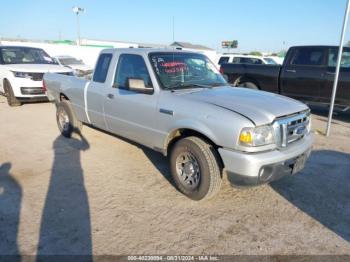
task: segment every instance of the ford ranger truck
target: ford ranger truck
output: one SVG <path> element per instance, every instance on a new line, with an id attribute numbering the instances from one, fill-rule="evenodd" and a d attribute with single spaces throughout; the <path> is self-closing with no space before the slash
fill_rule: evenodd
<path id="1" fill-rule="evenodd" d="M 43 76 L 49 99 L 55 102 L 57 109 L 56 117 L 59 130 L 63 136 L 70 137 L 74 134 L 79 134 L 83 124 L 87 124 L 133 141 L 160 152 L 169 158 L 170 171 L 177 187 L 182 193 L 194 200 L 210 199 L 219 191 L 223 176 L 227 175 L 231 184 L 241 186 L 254 186 L 270 182 L 288 175 L 293 175 L 302 170 L 310 154 L 313 138 L 310 132 L 311 125 L 309 108 L 303 103 L 280 95 L 248 89 L 231 87 L 209 59 L 202 54 L 170 49 L 106 49 L 101 52 L 91 82 L 71 76 L 48 73 Z"/>
<path id="2" fill-rule="evenodd" d="M 36 101 L 48 101 L 42 83 L 43 74 L 47 72 L 52 72 L 67 75 L 72 75 L 73 73 L 72 69 L 60 66 L 42 49 L 36 48 L 16 46 L 0 46 L 0 94 L 1 94 L 7 97 L 7 101 L 10 106 L 20 106 L 23 102 Z"/>

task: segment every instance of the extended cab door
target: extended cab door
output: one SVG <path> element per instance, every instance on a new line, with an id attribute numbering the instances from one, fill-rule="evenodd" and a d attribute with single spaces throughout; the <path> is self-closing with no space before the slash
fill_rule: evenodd
<path id="1" fill-rule="evenodd" d="M 283 66 L 280 78 L 280 86 L 281 94 L 302 100 L 313 101 L 319 101 L 321 88 L 324 82 L 324 75 L 326 71 L 325 54 L 325 49 L 322 47 L 298 47 L 290 50 L 287 56 L 287 60 Z"/>
<path id="2" fill-rule="evenodd" d="M 346 47 L 343 50 L 343 54 L 342 58 L 338 84 L 336 98 L 335 103 L 341 105 L 350 106 L 350 48 Z M 338 48 L 328 48 L 328 65 L 327 70 L 325 74 L 325 82 L 321 90 L 321 101 L 325 103 L 330 103 L 332 92 L 335 75 L 335 70 L 338 57 Z"/>
<path id="3" fill-rule="evenodd" d="M 158 97 L 155 92 L 148 69 L 143 56 L 136 54 L 120 54 L 116 65 L 113 84 L 109 88 L 107 97 L 104 104 L 105 116 L 106 121 L 109 131 L 150 147 L 154 147 L 154 142 L 157 138 L 157 134 L 154 127 L 155 123 L 155 116 Z M 144 87 L 148 89 L 146 94 L 144 91 L 130 90 L 130 79 L 139 83 L 143 83 Z"/>
<path id="4" fill-rule="evenodd" d="M 92 80 L 89 84 L 89 86 L 85 88 L 86 94 L 86 98 L 85 102 L 87 106 L 87 110 L 89 118 L 91 124 L 102 129 L 106 130 L 107 128 L 104 116 L 104 104 L 106 99 L 106 95 L 108 94 L 110 86 L 106 82 L 111 63 L 113 57 L 113 53 L 102 53 L 99 57 L 97 62 Z"/>

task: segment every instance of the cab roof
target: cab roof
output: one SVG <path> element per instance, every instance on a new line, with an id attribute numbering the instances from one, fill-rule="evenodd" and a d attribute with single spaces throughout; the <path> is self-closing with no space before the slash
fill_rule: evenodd
<path id="1" fill-rule="evenodd" d="M 170 53 L 168 52 L 175 53 L 198 53 L 200 52 L 196 52 L 184 50 L 176 48 L 172 48 L 170 47 L 168 48 L 121 48 L 105 49 L 100 52 L 103 53 L 120 53 L 139 54 L 143 54 L 147 55 L 151 53 Z"/>

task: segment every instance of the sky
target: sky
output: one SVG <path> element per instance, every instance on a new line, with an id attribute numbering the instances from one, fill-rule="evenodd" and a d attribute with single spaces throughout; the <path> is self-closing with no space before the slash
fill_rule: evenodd
<path id="1" fill-rule="evenodd" d="M 173 17 L 174 19 L 174 40 L 204 45 L 217 50 L 221 48 L 221 41 L 230 40 L 238 40 L 239 46 L 237 52 L 246 52 L 256 50 L 268 52 L 275 52 L 293 45 L 322 44 L 338 45 L 347 0 L 210 0 L 132 0 L 10 0 L 3 0 L 1 4 L 0 29 L 0 37 L 35 39 L 40 40 L 77 39 L 76 17 L 72 10 L 73 5 L 85 8 L 86 12 L 80 15 L 81 38 L 127 41 L 147 43 L 170 44 L 173 40 Z M 346 40 L 350 39 L 348 32 Z"/>

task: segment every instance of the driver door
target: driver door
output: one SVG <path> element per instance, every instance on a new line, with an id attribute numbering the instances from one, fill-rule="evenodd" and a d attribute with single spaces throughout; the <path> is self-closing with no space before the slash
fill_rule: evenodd
<path id="1" fill-rule="evenodd" d="M 104 104 L 105 116 L 107 127 L 109 131 L 145 145 L 152 147 L 155 145 L 155 138 L 157 137 L 157 133 L 155 130 L 155 117 L 157 105 L 157 96 L 155 93 L 149 73 L 143 57 L 139 55 L 131 54 L 123 54 L 119 56 L 113 86 L 109 87 L 108 94 Z M 147 94 L 129 90 L 129 79 L 134 79 L 143 80 L 145 86 L 150 88 L 154 91 Z"/>

